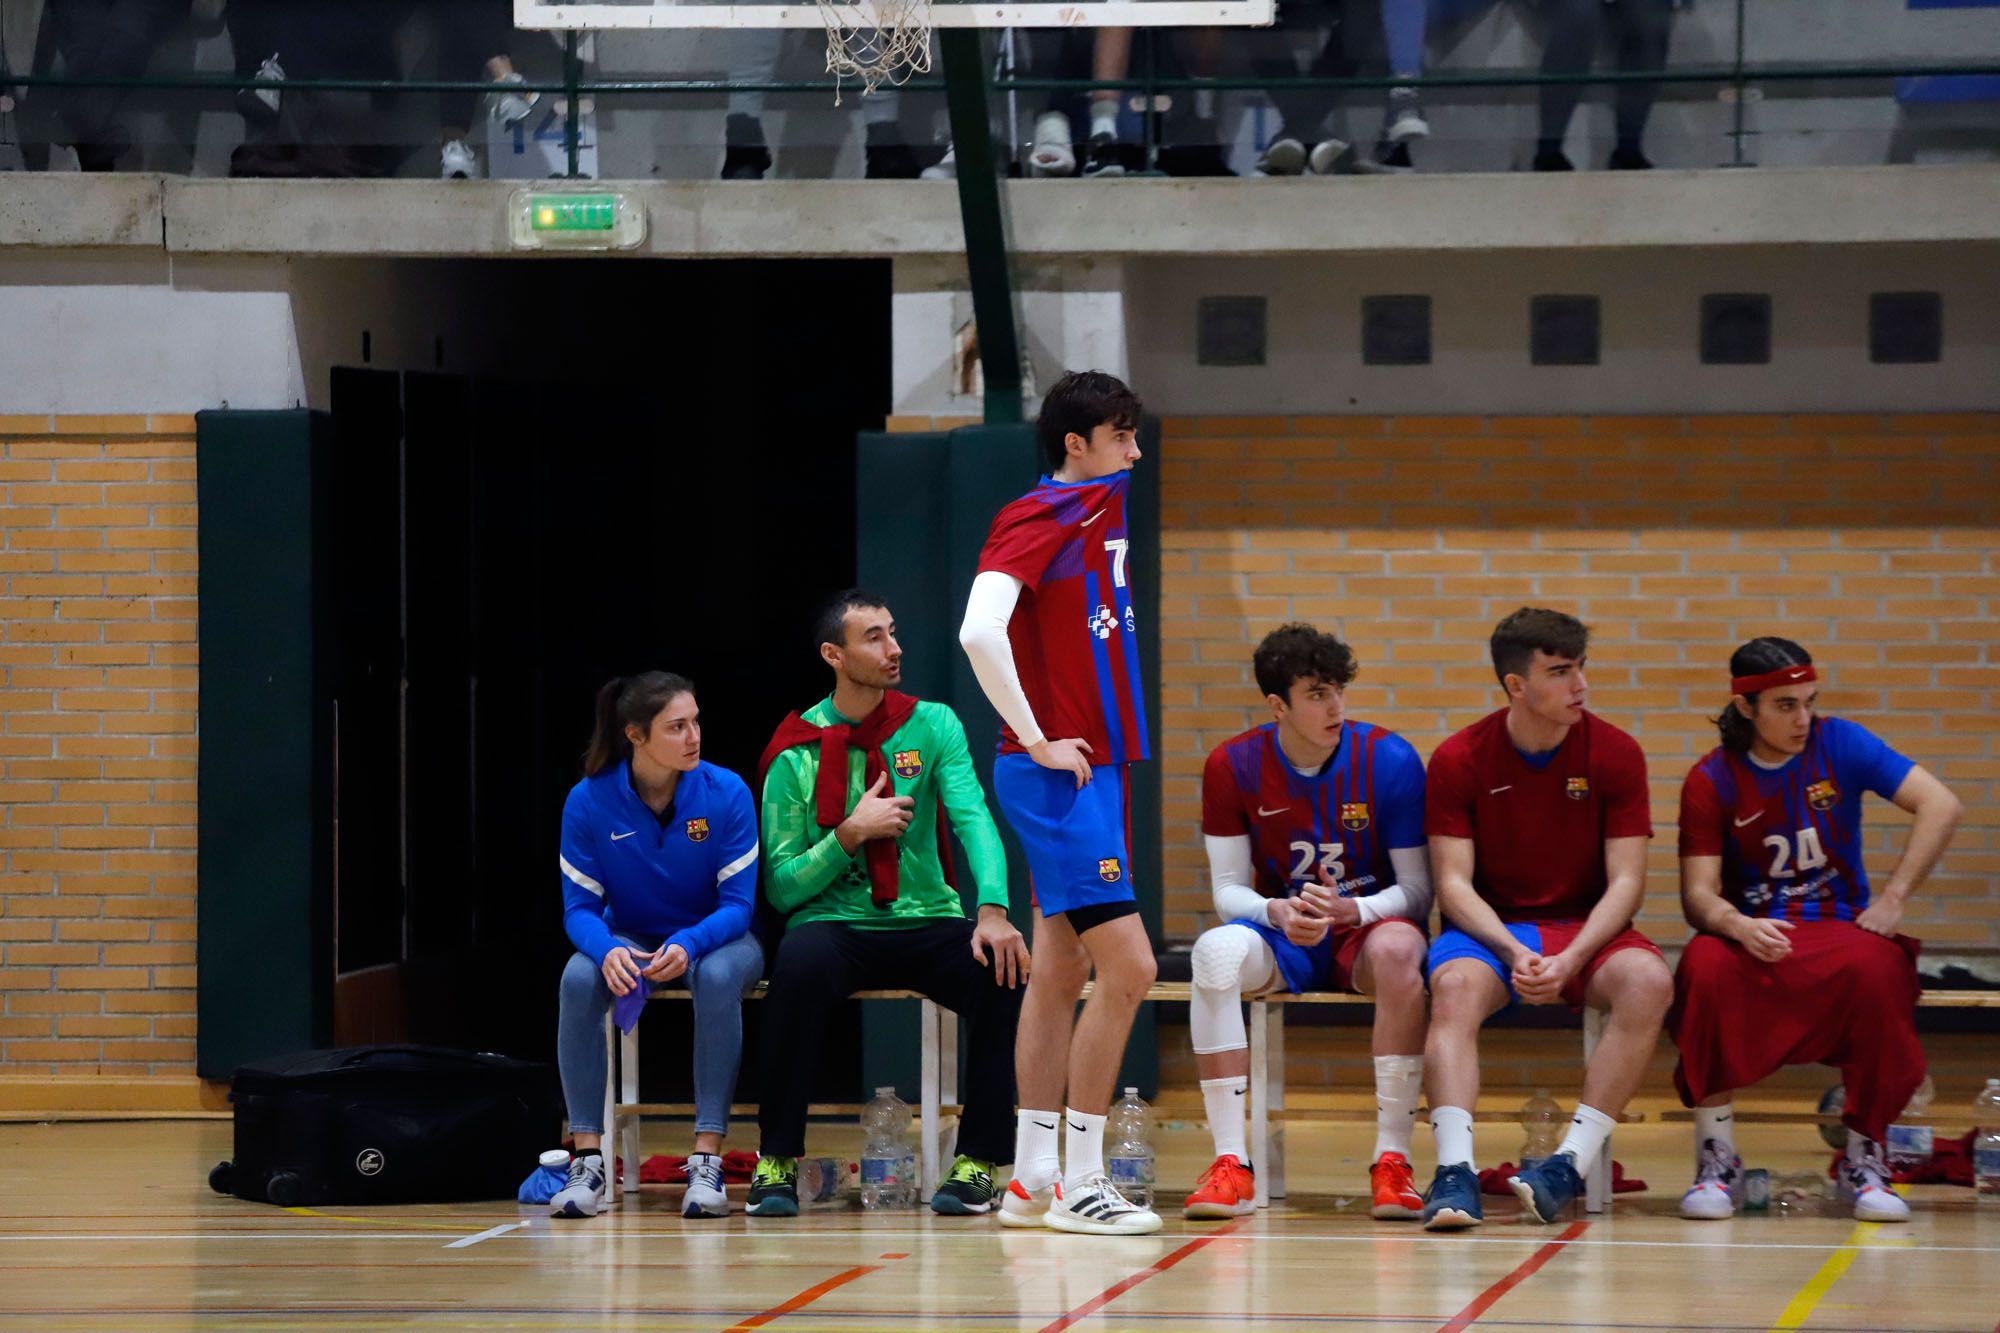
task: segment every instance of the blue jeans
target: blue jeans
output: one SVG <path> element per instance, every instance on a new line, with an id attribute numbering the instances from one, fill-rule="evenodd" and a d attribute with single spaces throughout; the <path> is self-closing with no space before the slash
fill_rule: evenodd
<path id="1" fill-rule="evenodd" d="M 673 984 L 691 989 L 694 1014 L 695 1132 L 725 1134 L 739 1067 L 742 1042 L 741 998 L 744 990 L 759 979 L 763 969 L 762 950 L 754 935 L 745 935 L 696 960 Z M 602 1135 L 608 1128 L 601 1124 L 607 1077 L 603 1031 L 605 1017 L 614 1000 L 598 966 L 579 952 L 568 962 L 561 981 L 558 1039 L 558 1063 L 572 1133 Z M 656 948 L 620 934 L 617 942 L 643 954 Z"/>

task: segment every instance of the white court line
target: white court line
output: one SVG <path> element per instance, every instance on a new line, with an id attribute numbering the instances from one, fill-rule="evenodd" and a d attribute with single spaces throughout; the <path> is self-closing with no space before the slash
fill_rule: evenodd
<path id="1" fill-rule="evenodd" d="M 357 1232 L 262 1232 L 225 1230 L 181 1233 L 0 1233 L 0 1243 L 124 1243 L 133 1241 L 298 1240 L 435 1240 L 435 1233 Z M 1228 1239 L 1268 1243 L 1361 1244 L 1377 1246 L 1385 1242 L 1407 1245 L 1456 1246 L 1491 1244 L 1520 1246 L 1545 1244 L 1549 1235 L 1539 1231 L 1518 1236 L 1479 1236 L 1397 1237 L 1363 1234 L 1285 1234 L 1233 1233 Z M 1565 1247 L 1654 1248 L 1709 1250 L 1804 1250 L 1824 1252 L 1841 1242 L 1770 1242 L 1739 1240 L 1685 1241 L 1623 1239 L 1582 1237 L 1568 1241 Z M 861 1238 L 875 1241 L 972 1242 L 991 1247 L 996 1241 L 995 1233 L 912 1230 L 843 1229 L 788 1232 L 782 1239 L 788 1246 L 806 1238 Z M 2000 1246 L 1936 1245 L 1913 1238 L 1906 1242 L 1868 1244 L 1863 1253 L 2000 1253 Z M 746 1243 L 779 1237 L 702 1230 L 698 1237 L 684 1230 L 620 1230 L 615 1231 L 615 1239 L 711 1241 L 716 1235 L 729 1235 Z M 562 1231 L 529 1229 L 524 1235 L 535 1240 L 554 1240 Z M 1154 1244 L 1202 1233 L 1177 1233 L 1145 1239 Z M 1022 1239 L 1017 1231 L 1009 1239 Z"/>
<path id="2" fill-rule="evenodd" d="M 527 1226 L 529 1222 L 522 1220 L 496 1226 L 485 1231 L 453 1241 L 442 1247 L 449 1249 L 465 1248 Z"/>

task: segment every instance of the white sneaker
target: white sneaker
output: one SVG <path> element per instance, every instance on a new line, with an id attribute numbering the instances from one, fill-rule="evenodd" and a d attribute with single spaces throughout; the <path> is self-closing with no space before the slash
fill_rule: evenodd
<path id="1" fill-rule="evenodd" d="M 1699 1153 L 1696 1179 L 1684 1195 L 1679 1209 L 1681 1217 L 1692 1220 L 1726 1220 L 1734 1215 L 1741 1177 L 1741 1158 L 1727 1145 L 1713 1138 L 1704 1140 Z"/>
<path id="2" fill-rule="evenodd" d="M 1308 164 L 1314 175 L 1327 176 L 1336 174 L 1336 165 L 1352 146 L 1348 142 L 1337 139 L 1325 139 L 1315 145 L 1308 157 Z"/>
<path id="3" fill-rule="evenodd" d="M 1067 177 L 1076 174 L 1077 165 L 1071 138 L 1070 120 L 1065 112 L 1049 110 L 1037 118 L 1028 165 L 1030 175 L 1036 177 Z"/>
<path id="4" fill-rule="evenodd" d="M 1307 151 L 1302 143 L 1294 138 L 1285 137 L 1274 140 L 1266 148 L 1256 164 L 1254 174 L 1265 177 L 1294 176 L 1302 174 L 1307 163 Z"/>
<path id="5" fill-rule="evenodd" d="M 957 171 L 955 155 L 955 146 L 949 147 L 939 162 L 923 169 L 920 173 L 920 179 L 934 181 L 951 181 L 957 179 Z"/>
<path id="6" fill-rule="evenodd" d="M 463 140 L 454 139 L 445 143 L 441 150 L 441 179 L 476 179 L 479 173 L 476 157 L 472 150 Z"/>
<path id="7" fill-rule="evenodd" d="M 1051 1186 L 1030 1192 L 1015 1179 L 1003 1192 L 998 1210 L 1000 1225 L 1012 1228 L 1044 1228 L 1047 1224 L 1046 1218 L 1055 1195 L 1055 1187 Z"/>
<path id="8" fill-rule="evenodd" d="M 708 1217 L 726 1217 L 730 1211 L 730 1202 L 724 1186 L 722 1160 L 718 1155 L 697 1153 L 690 1156 L 684 1168 L 687 1179 L 687 1186 L 684 1196 L 682 1217 L 689 1219 Z"/>
<path id="9" fill-rule="evenodd" d="M 1893 1191 L 1888 1169 L 1882 1157 L 1880 1146 L 1871 1140 L 1861 1140 L 1859 1156 L 1852 1142 L 1839 1168 L 1839 1188 L 1842 1197 L 1854 1201 L 1853 1215 L 1857 1220 L 1882 1223 L 1905 1222 L 1911 1217 L 1908 1202 Z"/>
<path id="10" fill-rule="evenodd" d="M 550 1199 L 550 1215 L 557 1218 L 593 1218 L 603 1205 L 606 1189 L 605 1162 L 600 1153 L 572 1157 L 565 1187 Z"/>
<path id="11" fill-rule="evenodd" d="M 1052 1229 L 1081 1234 L 1114 1235 L 1141 1235 L 1158 1231 L 1162 1225 L 1160 1217 L 1149 1209 L 1141 1208 L 1126 1200 L 1104 1174 L 1098 1174 L 1084 1181 L 1073 1191 L 1066 1192 L 1058 1182 L 1054 1200 L 1047 1210 L 1046 1225 Z"/>
<path id="12" fill-rule="evenodd" d="M 1408 139 L 1429 137 L 1431 130 L 1421 110 L 1417 89 L 1397 86 L 1389 91 L 1388 117 L 1383 137 L 1394 144 Z"/>

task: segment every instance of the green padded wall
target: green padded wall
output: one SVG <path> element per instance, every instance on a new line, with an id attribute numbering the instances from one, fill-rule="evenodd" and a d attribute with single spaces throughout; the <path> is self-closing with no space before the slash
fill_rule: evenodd
<path id="1" fill-rule="evenodd" d="M 332 1030 L 331 790 L 332 762 L 322 631 L 329 592 L 316 555 L 324 542 L 328 419 L 305 411 L 199 413 L 198 418 L 200 741 L 198 765 L 197 1073 L 222 1079 L 246 1061 L 330 1043 Z"/>

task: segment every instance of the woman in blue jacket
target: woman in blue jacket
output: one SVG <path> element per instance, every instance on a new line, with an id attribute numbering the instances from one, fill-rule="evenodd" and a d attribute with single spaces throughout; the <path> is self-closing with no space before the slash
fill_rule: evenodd
<path id="1" fill-rule="evenodd" d="M 606 1080 L 603 1026 L 608 1007 L 641 985 L 683 984 L 693 993 L 696 1130 L 683 1212 L 689 1218 L 727 1215 L 720 1156 L 742 1045 L 741 994 L 763 971 L 762 949 L 749 931 L 757 881 L 758 839 L 752 793 L 736 773 L 700 761 L 700 721 L 692 684 L 678 675 L 654 671 L 610 680 L 599 690 L 584 777 L 569 792 L 563 812 L 560 856 L 566 932 L 576 948 L 561 982 L 558 1060 L 576 1151 L 566 1186 L 550 1202 L 554 1217 L 593 1217 L 603 1201 L 608 1167 L 601 1147 Z"/>

